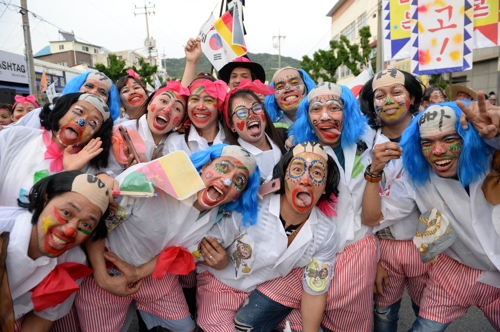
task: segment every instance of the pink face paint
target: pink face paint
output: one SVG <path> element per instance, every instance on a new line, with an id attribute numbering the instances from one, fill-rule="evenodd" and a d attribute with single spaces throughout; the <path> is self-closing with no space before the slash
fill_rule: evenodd
<path id="1" fill-rule="evenodd" d="M 21 114 L 19 114 L 15 116 L 15 119 L 18 120 L 24 115 Z"/>
<path id="2" fill-rule="evenodd" d="M 410 107 L 410 103 L 407 99 L 405 102 L 406 109 L 407 108 L 409 111 Z"/>
<path id="3" fill-rule="evenodd" d="M 154 112 L 156 108 L 156 104 L 152 104 L 150 107 L 150 112 Z"/>
<path id="4" fill-rule="evenodd" d="M 237 123 L 237 127 L 241 130 L 239 131 L 243 131 L 245 124 L 245 122 L 243 121 L 241 121 Z"/>
<path id="5" fill-rule="evenodd" d="M 74 236 L 76 231 L 75 230 L 73 227 L 67 227 L 65 230 L 65 235 L 71 237 L 73 237 Z"/>
<path id="6" fill-rule="evenodd" d="M 179 125 L 181 121 L 180 121 L 179 117 L 175 117 L 173 121 L 173 125 L 176 126 L 178 126 Z"/>
<path id="7" fill-rule="evenodd" d="M 264 114 L 263 113 L 261 114 L 260 115 L 263 122 L 266 122 L 266 118 Z"/>

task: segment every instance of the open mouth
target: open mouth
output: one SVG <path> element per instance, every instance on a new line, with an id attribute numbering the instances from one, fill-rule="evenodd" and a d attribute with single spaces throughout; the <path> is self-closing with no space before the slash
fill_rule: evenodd
<path id="1" fill-rule="evenodd" d="M 53 229 L 46 234 L 44 249 L 50 254 L 56 256 L 60 256 L 61 252 L 68 249 L 76 242 L 76 238 L 68 238 L 58 229 Z"/>
<path id="2" fill-rule="evenodd" d="M 341 135 L 340 128 L 340 122 L 337 121 L 333 122 L 321 123 L 317 125 L 317 129 L 321 132 L 323 136 L 327 139 L 335 140 L 336 139 Z"/>
<path id="3" fill-rule="evenodd" d="M 299 94 L 295 93 L 288 93 L 290 94 L 285 94 L 281 99 L 282 104 L 286 106 L 292 106 L 298 104 L 301 100 L 301 98 Z"/>
<path id="4" fill-rule="evenodd" d="M 262 134 L 261 126 L 261 122 L 258 118 L 254 117 L 252 117 L 247 121 L 246 126 L 248 130 L 251 137 L 255 138 L 259 138 Z"/>
<path id="5" fill-rule="evenodd" d="M 138 94 L 134 94 L 130 96 L 127 101 L 128 101 L 129 104 L 133 105 L 137 105 L 142 103 L 144 99 L 144 97 L 142 95 Z"/>
<path id="6" fill-rule="evenodd" d="M 201 197 L 203 204 L 207 206 L 213 207 L 217 205 L 225 199 L 226 194 L 223 188 L 215 184 L 212 184 L 207 187 L 204 190 Z"/>
<path id="7" fill-rule="evenodd" d="M 452 159 L 441 159 L 434 161 L 434 163 L 436 170 L 441 171 L 445 171 L 449 169 L 452 165 L 453 161 Z"/>
<path id="8" fill-rule="evenodd" d="M 65 145 L 72 145 L 76 143 L 80 142 L 83 137 L 83 131 L 81 127 L 74 123 L 70 123 L 63 126 L 62 126 L 59 132 L 59 140 Z"/>
<path id="9" fill-rule="evenodd" d="M 296 188 L 292 193 L 292 203 L 295 209 L 300 212 L 304 212 L 310 209 L 314 200 L 314 196 L 312 192 L 310 191 L 304 190 L 300 188 Z"/>
<path id="10" fill-rule="evenodd" d="M 164 112 L 159 112 L 155 118 L 153 124 L 154 128 L 161 131 L 165 129 L 168 125 L 170 121 L 170 118 L 168 114 Z"/>
<path id="11" fill-rule="evenodd" d="M 192 117 L 191 121 L 202 124 L 206 123 L 210 120 L 211 116 L 211 113 L 207 111 L 198 111 L 194 110 L 192 113 Z"/>

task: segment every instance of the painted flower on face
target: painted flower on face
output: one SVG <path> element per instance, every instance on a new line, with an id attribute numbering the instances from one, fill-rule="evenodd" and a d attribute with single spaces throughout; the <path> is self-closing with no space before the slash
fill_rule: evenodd
<path id="1" fill-rule="evenodd" d="M 285 193 L 286 199 L 290 206 L 297 211 L 303 213 L 310 211 L 316 204 L 325 192 L 327 173 L 327 161 L 321 156 L 315 153 L 307 152 L 303 152 L 295 156 L 290 162 L 288 166 L 284 181 L 285 185 Z"/>
<path id="2" fill-rule="evenodd" d="M 202 85 L 192 91 L 190 96 L 188 98 L 188 115 L 193 125 L 197 128 L 202 129 L 206 129 L 216 125 L 217 119 L 219 113 L 217 107 L 217 102 L 216 98 L 210 96 Z"/>
<path id="3" fill-rule="evenodd" d="M 445 178 L 455 177 L 457 173 L 458 162 L 461 152 L 462 140 L 456 131 L 449 131 L 443 133 L 431 136 L 426 136 L 425 138 L 421 138 L 421 148 L 424 156 L 438 176 Z"/>
<path id="4" fill-rule="evenodd" d="M 56 135 L 59 141 L 65 146 L 72 145 L 84 145 L 90 141 L 95 133 L 102 127 L 103 119 L 102 113 L 90 103 L 84 100 L 79 100 L 72 105 L 68 111 L 59 121 L 59 130 Z"/>
<path id="5" fill-rule="evenodd" d="M 398 123 L 407 118 L 411 117 L 409 110 L 414 98 L 410 96 L 408 92 L 404 86 L 398 83 L 390 86 L 376 88 L 378 89 L 374 91 L 374 107 L 376 115 L 381 121 L 383 123 Z"/>
<path id="6" fill-rule="evenodd" d="M 175 91 L 166 90 L 160 93 L 155 96 L 148 106 L 147 123 L 153 135 L 164 135 L 172 130 L 181 123 L 184 118 L 185 112 L 185 97 L 180 95 Z"/>
<path id="7" fill-rule="evenodd" d="M 340 140 L 343 122 L 343 102 L 339 96 L 334 94 L 325 94 L 314 97 L 309 104 L 309 119 L 311 124 L 320 144 L 335 147 L 340 144 Z"/>
<path id="8" fill-rule="evenodd" d="M 246 187 L 249 176 L 249 172 L 245 165 L 235 157 L 228 156 L 224 156 L 213 160 L 209 165 L 202 167 L 202 178 L 206 186 L 205 189 L 197 193 L 198 202 L 207 209 L 211 209 L 222 204 L 235 200 Z"/>
<path id="9" fill-rule="evenodd" d="M 281 110 L 285 112 L 290 111 L 296 111 L 301 101 L 306 95 L 306 88 L 304 83 L 298 71 L 293 69 L 285 69 L 280 72 L 275 78 L 274 82 L 275 86 L 275 98 Z"/>
<path id="10" fill-rule="evenodd" d="M 52 257 L 58 257 L 66 251 L 84 242 L 96 227 L 101 217 L 102 212 L 99 207 L 93 204 L 84 196 L 78 193 L 72 192 L 67 192 L 53 198 L 44 208 L 36 225 L 37 234 L 38 250 L 41 255 Z"/>

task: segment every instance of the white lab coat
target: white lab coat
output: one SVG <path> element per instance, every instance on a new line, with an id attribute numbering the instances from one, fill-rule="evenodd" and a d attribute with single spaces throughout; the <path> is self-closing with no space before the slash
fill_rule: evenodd
<path id="1" fill-rule="evenodd" d="M 205 265 L 198 265 L 197 269 L 198 273 L 208 270 L 220 281 L 233 288 L 247 292 L 253 291 L 260 283 L 287 275 L 294 267 L 304 267 L 310 263 L 314 257 L 319 263 L 318 267 L 328 266 L 329 272 L 327 280 L 324 280 L 324 288 L 320 291 L 313 291 L 308 284 L 305 275 L 303 279 L 304 289 L 312 294 L 320 294 L 327 291 L 333 272 L 333 267 L 338 246 L 337 232 L 334 223 L 314 206 L 309 217 L 289 247 L 288 240 L 280 219 L 280 195 L 272 194 L 267 196 L 260 202 L 258 220 L 256 224 L 245 228 L 242 223 L 242 215 L 233 212 L 231 217 L 224 218 L 211 229 L 208 235 L 216 238 L 221 245 L 225 247 L 231 260 L 226 268 L 222 270 L 216 270 Z M 239 240 L 244 243 L 252 244 L 252 256 L 248 259 L 237 258 L 236 248 L 238 237 L 244 234 L 247 235 Z M 242 265 L 246 267 L 247 271 L 243 271 Z M 241 260 L 238 268 L 237 259 Z"/>
<path id="2" fill-rule="evenodd" d="M 361 214 L 362 200 L 366 183 L 364 176 L 364 171 L 371 162 L 371 158 L 374 132 L 366 126 L 365 134 L 360 139 L 365 142 L 367 149 L 357 159 L 357 145 L 353 144 L 343 150 L 345 162 L 345 171 L 341 166 L 332 148 L 328 146 L 323 146 L 324 150 L 333 158 L 336 163 L 340 173 L 340 179 L 338 188 L 339 192 L 338 201 L 336 205 L 337 218 L 335 220 L 339 236 L 339 252 L 343 251 L 345 247 L 369 235 L 373 235 L 373 228 L 364 225 L 361 221 Z M 355 166 L 360 163 L 361 170 L 357 175 Z"/>
<path id="3" fill-rule="evenodd" d="M 282 154 L 280 148 L 266 135 L 267 140 L 271 146 L 271 150 L 263 151 L 240 138 L 238 138 L 238 144 L 245 149 L 253 155 L 259 167 L 261 179 L 265 179 L 264 183 L 272 179 L 273 172 L 274 166 L 278 163 L 281 158 Z"/>
<path id="4" fill-rule="evenodd" d="M 171 134 L 166 141 L 166 154 L 177 151 L 182 150 L 186 152 L 189 156 L 194 153 L 200 151 L 207 149 L 209 146 L 207 140 L 199 135 L 195 127 L 194 126 L 190 130 L 188 138 L 188 144 L 186 144 L 185 138 L 185 134 Z M 226 143 L 226 139 L 224 131 L 222 124 L 218 121 L 218 126 L 219 130 L 216 136 L 213 141 L 213 145 Z"/>
<path id="5" fill-rule="evenodd" d="M 6 268 L 8 273 L 9 285 L 14 308 L 15 320 L 33 310 L 33 304 L 31 299 L 32 289 L 36 286 L 54 269 L 56 265 L 68 262 L 73 262 L 81 264 L 86 264 L 86 259 L 85 255 L 79 246 L 73 248 L 65 252 L 60 256 L 56 258 L 52 258 L 45 256 L 40 257 L 35 260 L 31 259 L 27 253 L 33 225 L 31 224 L 32 214 L 28 212 L 24 209 L 12 207 L 0 208 L 0 233 L 5 232 L 10 232 L 9 244 L 7 250 Z M 41 312 L 34 312 L 39 316 L 48 320 L 54 321 L 68 314 L 71 308 L 76 293 L 74 293 L 63 302 L 52 308 L 45 309 Z M 82 279 L 76 281 L 79 285 Z"/>
<path id="6" fill-rule="evenodd" d="M 384 205 L 382 200 L 381 208 L 384 218 L 379 225 L 375 226 L 373 230 L 376 232 L 384 228 L 389 227 L 393 236 L 397 240 L 411 240 L 415 235 L 419 217 L 421 213 L 415 205 L 411 202 L 408 206 L 404 206 L 405 201 L 400 195 L 400 193 L 391 191 L 391 185 L 394 180 L 402 176 L 403 172 L 403 167 L 402 158 L 390 160 L 385 166 L 382 179 L 379 183 L 383 196 L 392 195 L 401 199 L 397 207 Z M 376 133 L 374 148 L 378 144 L 386 143 L 391 141 L 386 136 L 381 133 L 381 129 L 378 129 Z M 402 218 L 396 217 L 402 215 L 401 210 L 405 211 L 406 217 Z M 396 216 L 394 217 L 395 212 Z"/>

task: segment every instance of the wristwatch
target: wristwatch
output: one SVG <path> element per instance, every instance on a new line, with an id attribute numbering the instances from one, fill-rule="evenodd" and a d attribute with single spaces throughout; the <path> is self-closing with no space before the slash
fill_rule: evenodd
<path id="1" fill-rule="evenodd" d="M 383 170 L 379 173 L 374 173 L 370 172 L 371 164 L 369 164 L 366 168 L 365 170 L 364 177 L 367 181 L 374 183 L 377 183 L 381 181 L 382 180 Z"/>

